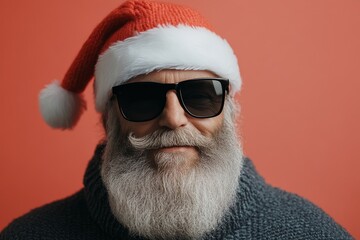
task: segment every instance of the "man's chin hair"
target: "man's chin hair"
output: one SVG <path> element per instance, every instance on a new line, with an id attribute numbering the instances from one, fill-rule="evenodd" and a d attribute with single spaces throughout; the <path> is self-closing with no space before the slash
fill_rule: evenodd
<path id="1" fill-rule="evenodd" d="M 226 110 L 222 128 L 214 138 L 212 147 L 206 148 L 201 148 L 199 162 L 186 171 L 159 171 L 151 165 L 144 152 L 139 152 L 131 148 L 128 139 L 122 136 L 117 121 L 110 116 L 108 120 L 115 131 L 108 132 L 108 142 L 103 157 L 103 163 L 101 167 L 101 175 L 108 192 L 109 201 L 112 212 L 119 222 L 128 229 L 131 234 L 146 237 L 152 239 L 195 239 L 215 229 L 235 200 L 242 163 L 242 151 L 236 138 L 235 129 L 229 109 Z"/>

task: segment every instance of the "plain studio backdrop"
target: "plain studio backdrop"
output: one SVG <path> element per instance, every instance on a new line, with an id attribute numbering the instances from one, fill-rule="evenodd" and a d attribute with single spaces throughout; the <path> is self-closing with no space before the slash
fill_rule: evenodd
<path id="1" fill-rule="evenodd" d="M 250 157 L 261 174 L 271 184 L 296 193 L 310 200 L 322 208 L 356 237 L 360 239 L 360 187 L 360 107 L 360 0 L 292 0 L 240 0 L 218 1 L 173 0 L 172 2 L 189 5 L 203 13 L 213 25 L 215 30 L 229 41 L 238 57 L 243 79 L 242 93 L 236 97 L 242 104 L 242 111 L 238 123 L 246 155 Z M 4 228 L 10 221 L 36 207 L 71 194 L 81 188 L 83 173 L 96 145 L 103 136 L 99 116 L 94 109 L 92 85 L 88 87 L 85 93 L 88 108 L 73 131 L 52 130 L 42 121 L 38 108 L 38 92 L 47 84 L 56 79 L 61 79 L 83 43 L 97 23 L 123 1 L 107 0 L 50 1 L 42 0 L 28 1 L 24 0 L 8 1 L 0 0 L 0 25 L 1 29 L 0 48 L 0 104 L 1 114 L 0 135 L 0 229 Z"/>

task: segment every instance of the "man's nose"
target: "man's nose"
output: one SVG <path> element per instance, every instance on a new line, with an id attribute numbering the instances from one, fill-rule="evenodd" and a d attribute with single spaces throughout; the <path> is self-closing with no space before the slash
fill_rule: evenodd
<path id="1" fill-rule="evenodd" d="M 188 117 L 187 119 L 186 113 L 182 107 L 176 94 L 174 91 L 168 91 L 166 95 L 166 103 L 164 108 L 163 111 L 160 116 L 159 125 L 162 127 L 166 127 L 171 129 L 175 129 L 179 127 L 185 126 L 188 122 Z"/>

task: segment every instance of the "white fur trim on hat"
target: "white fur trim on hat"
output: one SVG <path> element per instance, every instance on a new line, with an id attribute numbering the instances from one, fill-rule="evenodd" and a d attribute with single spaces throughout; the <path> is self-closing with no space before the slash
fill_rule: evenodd
<path id="1" fill-rule="evenodd" d="M 229 79 L 233 93 L 241 89 L 241 78 L 236 56 L 227 41 L 208 29 L 201 27 L 194 27 L 183 25 L 174 26 L 166 25 L 151 29 L 124 40 L 116 42 L 107 49 L 99 58 L 95 68 L 95 86 L 96 108 L 98 112 L 103 112 L 110 95 L 112 86 L 119 85 L 136 76 L 149 73 L 156 70 L 167 69 L 198 70 L 209 70 L 221 77 Z"/>
<path id="2" fill-rule="evenodd" d="M 84 100 L 80 94 L 73 93 L 61 87 L 58 81 L 54 81 L 54 82 L 48 85 L 40 92 L 39 99 L 40 111 L 43 117 L 47 124 L 54 128 L 69 129 L 75 125 L 79 118 L 82 112 L 86 107 Z"/>

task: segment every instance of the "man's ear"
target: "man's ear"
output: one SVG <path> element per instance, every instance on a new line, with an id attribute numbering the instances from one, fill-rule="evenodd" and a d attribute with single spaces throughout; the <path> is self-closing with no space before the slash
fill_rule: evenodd
<path id="1" fill-rule="evenodd" d="M 109 116 L 109 112 L 115 110 L 113 109 L 117 110 L 114 107 L 114 105 L 116 105 L 115 107 L 118 107 L 117 104 L 116 98 L 113 96 L 107 101 L 105 109 L 101 116 L 102 124 L 105 131 L 106 133 L 107 131 L 107 124 Z"/>
<path id="2" fill-rule="evenodd" d="M 233 87 L 230 83 L 228 87 L 229 91 L 229 96 L 234 102 L 235 100 L 236 97 L 234 97 L 238 94 L 235 92 L 233 92 Z"/>

